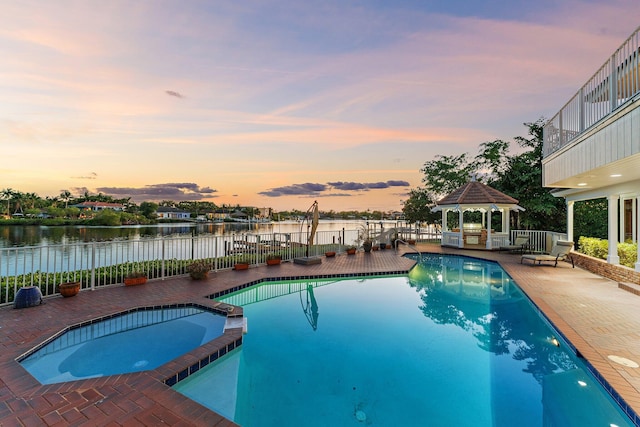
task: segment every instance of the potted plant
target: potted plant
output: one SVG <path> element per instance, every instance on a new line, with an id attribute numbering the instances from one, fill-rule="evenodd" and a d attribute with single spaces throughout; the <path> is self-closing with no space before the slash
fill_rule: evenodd
<path id="1" fill-rule="evenodd" d="M 81 284 L 78 280 L 73 282 L 67 282 L 59 284 L 57 287 L 58 292 L 64 297 L 70 297 L 74 296 L 78 294 L 80 290 Z"/>
<path id="2" fill-rule="evenodd" d="M 141 271 L 132 271 L 125 276 L 124 281 L 125 286 L 129 286 L 140 285 L 146 283 L 147 279 L 146 273 L 145 273 Z"/>
<path id="3" fill-rule="evenodd" d="M 234 264 L 234 270 L 246 270 L 248 269 L 250 264 L 251 264 L 251 260 L 249 256 L 243 255 L 235 259 Z"/>
<path id="4" fill-rule="evenodd" d="M 346 251 L 348 255 L 352 255 L 355 254 L 357 249 L 356 246 L 348 246 L 346 249 Z"/>
<path id="5" fill-rule="evenodd" d="M 327 251 L 326 250 L 325 255 L 327 258 L 334 257 L 336 256 L 336 252 L 334 251 Z"/>
<path id="6" fill-rule="evenodd" d="M 372 250 L 373 243 L 370 237 L 368 226 L 361 225 L 358 233 L 358 237 L 356 242 L 359 246 L 361 244 L 365 252 L 368 253 Z"/>
<path id="7" fill-rule="evenodd" d="M 188 265 L 186 269 L 192 279 L 197 280 L 203 280 L 208 278 L 208 274 L 210 270 L 210 263 L 205 260 L 196 260 Z"/>
<path id="8" fill-rule="evenodd" d="M 281 262 L 281 255 L 272 253 L 271 253 L 267 255 L 266 260 L 267 265 L 279 265 Z"/>
<path id="9" fill-rule="evenodd" d="M 395 249 L 397 246 L 399 237 L 397 233 L 393 233 L 390 237 L 391 247 Z"/>
<path id="10" fill-rule="evenodd" d="M 385 250 L 386 249 L 386 245 L 388 245 L 384 242 L 381 242 L 380 245 L 379 244 L 381 250 Z"/>

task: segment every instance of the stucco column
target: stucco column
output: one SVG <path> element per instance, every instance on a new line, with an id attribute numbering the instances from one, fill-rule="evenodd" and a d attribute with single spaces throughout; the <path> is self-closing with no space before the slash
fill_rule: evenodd
<path id="1" fill-rule="evenodd" d="M 491 240 L 491 223 L 492 225 L 491 216 L 492 211 L 490 207 L 487 213 L 487 235 L 486 248 L 490 250 L 492 249 Z"/>
<path id="2" fill-rule="evenodd" d="M 574 221 L 574 201 L 568 201 L 566 202 L 567 208 L 567 240 L 569 241 L 573 241 L 574 239 L 573 233 Z"/>
<path id="3" fill-rule="evenodd" d="M 608 195 L 608 252 L 607 261 L 608 263 L 618 265 L 619 263 L 619 257 L 617 253 L 617 248 L 618 226 L 617 222 L 618 218 L 617 211 L 618 209 L 619 195 Z"/>

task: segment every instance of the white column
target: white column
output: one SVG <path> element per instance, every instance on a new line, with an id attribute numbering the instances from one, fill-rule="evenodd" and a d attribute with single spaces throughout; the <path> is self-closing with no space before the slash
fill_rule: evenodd
<path id="1" fill-rule="evenodd" d="M 638 199 L 636 196 L 632 201 L 632 241 L 634 242 L 638 242 L 638 238 L 637 231 L 638 222 L 636 218 L 638 217 L 637 208 Z"/>
<path id="2" fill-rule="evenodd" d="M 463 216 L 463 212 L 462 208 L 459 208 L 459 234 L 460 232 L 459 239 L 459 248 L 464 248 L 464 242 L 463 227 L 464 223 Z"/>
<path id="3" fill-rule="evenodd" d="M 607 262 L 611 264 L 619 264 L 619 257 L 617 253 L 617 239 L 618 235 L 617 230 L 617 219 L 618 217 L 617 212 L 619 199 L 619 195 L 608 195 L 608 251 Z"/>
<path id="4" fill-rule="evenodd" d="M 624 218 L 625 210 L 625 199 L 621 198 L 619 202 L 619 227 L 618 225 L 619 235 L 618 242 L 624 242 L 625 240 L 625 216 Z"/>
<path id="5" fill-rule="evenodd" d="M 640 223 L 640 209 L 636 209 L 637 197 L 634 201 L 633 205 L 634 209 L 633 211 L 634 213 L 633 217 L 634 229 L 634 239 L 637 238 L 636 231 L 637 224 Z M 635 271 L 640 271 L 640 244 L 638 245 L 637 254 L 637 261 L 635 264 Z"/>
<path id="6" fill-rule="evenodd" d="M 448 231 L 447 220 L 447 215 L 448 209 L 442 209 L 442 231 Z"/>
<path id="7" fill-rule="evenodd" d="M 492 225 L 491 216 L 492 211 L 490 207 L 487 213 L 488 218 L 487 221 L 488 224 L 487 229 L 487 235 L 486 248 L 490 250 L 492 249 L 491 240 L 491 223 Z"/>
<path id="8" fill-rule="evenodd" d="M 567 240 L 569 241 L 573 241 L 574 239 L 573 233 L 574 221 L 574 201 L 568 201 L 566 202 L 567 206 Z"/>
<path id="9" fill-rule="evenodd" d="M 510 214 L 511 210 L 509 209 L 502 209 L 503 227 L 502 231 L 503 230 L 507 235 L 510 240 Z"/>

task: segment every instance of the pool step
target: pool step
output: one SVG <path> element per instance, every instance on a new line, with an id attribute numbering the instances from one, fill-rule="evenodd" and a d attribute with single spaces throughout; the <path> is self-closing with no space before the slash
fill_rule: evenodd
<path id="1" fill-rule="evenodd" d="M 227 317 L 226 322 L 224 328 L 225 332 L 228 329 L 242 328 L 243 332 L 243 334 L 246 334 L 248 330 L 247 323 L 247 318 L 245 317 Z"/>

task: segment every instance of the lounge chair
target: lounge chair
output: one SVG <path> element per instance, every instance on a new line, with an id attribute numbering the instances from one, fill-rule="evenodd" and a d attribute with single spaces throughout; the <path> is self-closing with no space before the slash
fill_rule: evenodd
<path id="1" fill-rule="evenodd" d="M 512 251 L 519 251 L 522 255 L 527 247 L 529 240 L 529 236 L 525 235 L 520 235 L 516 237 L 514 243 L 510 245 L 501 246 L 499 249 L 500 253 L 504 250 L 511 252 Z"/>
<path id="2" fill-rule="evenodd" d="M 572 267 L 575 268 L 574 262 L 570 254 L 573 247 L 573 242 L 558 240 L 553 246 L 552 251 L 548 254 L 526 254 L 521 256 L 521 264 L 526 259 L 532 261 L 534 266 L 537 261 L 539 266 L 542 262 L 554 262 L 554 267 L 557 266 L 558 261 L 569 259 L 572 263 Z"/>

